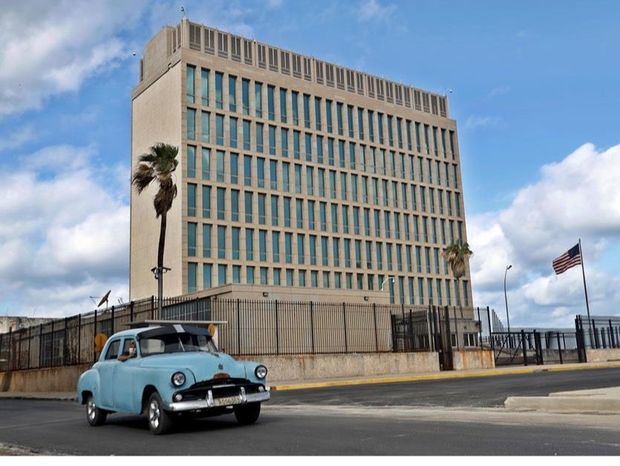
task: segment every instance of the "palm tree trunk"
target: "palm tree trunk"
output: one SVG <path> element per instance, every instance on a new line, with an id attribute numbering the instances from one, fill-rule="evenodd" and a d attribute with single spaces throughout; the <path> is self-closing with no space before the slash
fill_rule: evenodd
<path id="1" fill-rule="evenodd" d="M 158 248 L 158 259 L 157 263 L 158 275 L 158 319 L 161 319 L 162 312 L 163 290 L 164 261 L 165 236 L 166 232 L 167 220 L 167 212 L 163 212 L 161 216 L 160 227 L 160 232 Z"/>

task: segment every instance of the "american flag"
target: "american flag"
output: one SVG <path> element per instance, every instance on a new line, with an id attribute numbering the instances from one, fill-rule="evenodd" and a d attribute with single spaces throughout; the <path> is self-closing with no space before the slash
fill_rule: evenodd
<path id="1" fill-rule="evenodd" d="M 579 243 L 560 256 L 553 260 L 552 264 L 555 272 L 558 275 L 573 267 L 582 264 L 581 252 Z"/>

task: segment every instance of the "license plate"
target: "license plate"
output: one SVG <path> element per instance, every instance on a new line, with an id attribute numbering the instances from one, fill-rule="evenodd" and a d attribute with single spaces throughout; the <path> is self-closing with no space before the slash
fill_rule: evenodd
<path id="1" fill-rule="evenodd" d="M 241 403 L 241 399 L 240 396 L 228 396 L 230 397 L 215 398 L 214 401 L 215 406 L 227 406 Z"/>

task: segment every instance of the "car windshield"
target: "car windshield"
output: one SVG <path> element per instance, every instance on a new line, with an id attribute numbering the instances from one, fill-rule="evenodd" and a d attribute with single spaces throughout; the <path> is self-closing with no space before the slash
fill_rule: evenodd
<path id="1" fill-rule="evenodd" d="M 197 335 L 185 333 L 171 333 L 154 337 L 142 339 L 140 343 L 142 357 L 160 354 L 182 352 L 218 352 L 211 338 L 203 335 Z"/>

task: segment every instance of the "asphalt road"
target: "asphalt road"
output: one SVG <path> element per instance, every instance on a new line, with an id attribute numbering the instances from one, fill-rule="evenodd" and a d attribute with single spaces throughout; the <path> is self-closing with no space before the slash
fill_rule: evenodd
<path id="1" fill-rule="evenodd" d="M 228 455 L 280 455 L 373 454 L 410 455 L 440 454 L 483 455 L 531 454 L 600 455 L 605 454 L 620 455 L 620 420 L 615 416 L 590 416 L 506 413 L 502 408 L 480 408 L 475 406 L 494 406 L 508 394 L 545 393 L 559 390 L 620 385 L 620 370 L 593 370 L 562 373 L 548 373 L 443 381 L 361 386 L 275 393 L 271 402 L 265 407 L 258 424 L 240 428 L 231 416 L 196 420 L 180 425 L 170 435 L 157 437 L 151 435 L 144 420 L 134 416 L 112 415 L 104 427 L 92 428 L 86 424 L 83 407 L 71 402 L 26 400 L 0 400 L 0 444 L 16 445 L 41 452 L 90 455 Z"/>

